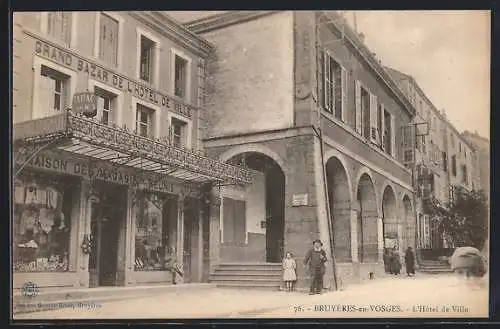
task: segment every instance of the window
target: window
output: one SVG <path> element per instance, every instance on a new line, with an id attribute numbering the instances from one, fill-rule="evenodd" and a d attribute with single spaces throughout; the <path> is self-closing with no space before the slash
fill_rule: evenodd
<path id="1" fill-rule="evenodd" d="M 324 68 L 324 105 L 326 111 L 333 114 L 338 119 L 344 121 L 344 113 L 347 102 L 347 73 L 345 69 L 326 52 L 325 51 Z"/>
<path id="2" fill-rule="evenodd" d="M 153 126 L 153 116 L 154 110 L 140 104 L 137 104 L 136 119 L 136 129 L 137 133 L 141 136 L 148 137 L 154 137 Z"/>
<path id="3" fill-rule="evenodd" d="M 13 267 L 15 272 L 42 272 L 69 271 L 69 260 L 71 225 L 71 213 L 73 205 L 74 190 L 66 179 L 64 184 L 62 178 L 55 179 L 49 176 L 39 176 L 35 181 L 30 178 L 24 177 L 16 181 L 14 187 L 13 249 Z"/>
<path id="4" fill-rule="evenodd" d="M 452 174 L 453 176 L 457 176 L 457 168 L 456 155 L 453 155 L 451 158 L 451 168 Z"/>
<path id="5" fill-rule="evenodd" d="M 415 140 L 414 142 L 415 134 L 415 126 L 413 125 L 409 125 L 407 126 L 403 126 L 402 129 L 402 134 L 403 142 L 402 140 L 403 152 L 403 162 L 405 166 L 408 166 L 414 162 Z"/>
<path id="6" fill-rule="evenodd" d="M 383 141 L 384 145 L 384 149 L 389 155 L 393 155 L 394 149 L 394 124 L 392 115 L 388 112 L 389 111 L 384 110 L 384 121 L 383 119 L 384 124 Z"/>
<path id="7" fill-rule="evenodd" d="M 49 12 L 48 14 L 47 29 L 47 33 L 51 36 L 60 41 L 61 41 L 67 45 L 71 44 L 70 43 L 71 36 L 72 14 L 69 12 Z"/>
<path id="8" fill-rule="evenodd" d="M 173 145 L 176 147 L 185 147 L 187 144 L 187 123 L 183 121 L 176 118 L 172 118 L 171 120 L 172 138 Z"/>
<path id="9" fill-rule="evenodd" d="M 459 153 L 462 153 L 462 144 L 463 143 L 459 142 Z"/>
<path id="10" fill-rule="evenodd" d="M 452 147 L 453 148 L 455 148 L 455 142 L 454 135 L 452 134 L 450 134 L 450 139 Z"/>
<path id="11" fill-rule="evenodd" d="M 99 49 L 98 58 L 104 62 L 114 67 L 118 66 L 117 65 L 118 57 L 118 37 L 119 25 L 118 21 L 105 14 L 101 14 L 99 21 Z"/>
<path id="12" fill-rule="evenodd" d="M 371 131 L 370 109 L 370 94 L 363 88 L 361 88 L 361 106 L 362 124 L 363 128 L 362 130 L 362 134 L 366 139 L 370 139 Z"/>
<path id="13" fill-rule="evenodd" d="M 94 91 L 97 97 L 97 117 L 99 118 L 100 122 L 107 125 L 113 122 L 115 122 L 114 118 L 115 114 L 116 102 L 116 95 L 113 94 L 101 88 L 95 87 Z"/>
<path id="14" fill-rule="evenodd" d="M 187 71 L 188 61 L 185 59 L 175 54 L 175 65 L 174 88 L 174 94 L 180 98 L 185 99 L 187 95 Z"/>
<path id="15" fill-rule="evenodd" d="M 443 170 L 445 172 L 449 171 L 448 170 L 447 154 L 446 152 L 442 152 L 442 156 Z"/>
<path id="16" fill-rule="evenodd" d="M 462 183 L 467 184 L 468 184 L 468 177 L 467 166 L 465 165 L 460 166 L 462 167 Z"/>
<path id="17" fill-rule="evenodd" d="M 40 101 L 38 105 L 38 110 L 42 117 L 61 113 L 68 105 L 69 82 L 70 78 L 66 75 L 61 73 L 46 66 L 42 65 L 41 68 L 41 73 L 39 89 Z"/>
<path id="18" fill-rule="evenodd" d="M 136 215 L 135 252 L 135 262 L 134 267 L 135 271 L 165 270 L 165 264 L 166 256 L 170 254 L 176 255 L 175 247 L 177 236 L 177 207 L 178 202 L 176 197 L 166 197 L 161 194 L 146 192 L 139 195 L 137 199 Z"/>
<path id="19" fill-rule="evenodd" d="M 245 214 L 246 210 L 246 206 L 245 201 L 237 200 L 225 197 L 224 196 L 223 201 L 223 243 L 242 244 L 246 244 L 246 218 Z"/>
<path id="20" fill-rule="evenodd" d="M 141 35 L 140 38 L 140 67 L 139 78 L 147 82 L 153 83 L 153 58 L 154 54 L 155 42 Z"/>

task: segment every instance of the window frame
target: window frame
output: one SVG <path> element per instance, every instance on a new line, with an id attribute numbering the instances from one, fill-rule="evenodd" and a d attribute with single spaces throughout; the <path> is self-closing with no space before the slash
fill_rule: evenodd
<path id="1" fill-rule="evenodd" d="M 148 134 L 147 138 L 159 138 L 161 114 L 160 107 L 149 103 L 135 97 L 132 97 L 132 101 L 131 103 L 133 111 L 132 119 L 132 129 L 134 132 L 137 128 L 137 106 L 138 104 L 147 108 L 151 110 L 151 116 L 153 133 L 152 135 Z"/>
<path id="2" fill-rule="evenodd" d="M 160 60 L 160 56 L 161 42 L 160 38 L 156 37 L 151 33 L 139 27 L 136 27 L 136 70 L 135 77 L 143 83 L 148 84 L 156 88 L 159 84 Z M 140 77 L 141 59 L 141 37 L 144 37 L 155 43 L 153 50 L 152 72 L 151 73 L 152 81 L 148 81 L 144 80 Z"/>
<path id="3" fill-rule="evenodd" d="M 106 11 L 99 11 L 95 13 L 94 36 L 93 53 L 93 57 L 106 66 L 113 67 L 113 66 L 107 63 L 102 61 L 99 57 L 99 53 L 100 27 L 100 21 L 101 15 L 106 15 L 118 22 L 118 36 L 117 59 L 117 64 L 115 68 L 119 70 L 122 68 L 123 62 L 123 55 L 124 23 L 124 18 L 119 15 L 112 12 Z"/>
<path id="4" fill-rule="evenodd" d="M 323 56 L 323 82 L 323 107 L 325 111 L 333 116 L 337 120 L 342 122 L 346 122 L 346 115 L 348 103 L 348 80 L 349 82 L 347 69 L 343 66 L 338 58 L 329 50 L 325 48 Z M 329 80 L 327 78 L 330 72 L 327 68 L 331 68 L 331 64 L 332 60 L 340 69 L 340 100 L 340 119 L 336 113 L 336 106 L 337 102 L 336 93 L 337 82 Z M 327 104 L 327 80 L 330 86 L 333 87 L 333 91 L 331 95 L 331 104 L 329 104 Z M 329 64 L 327 66 L 327 59 Z M 333 107 L 330 109 L 330 105 Z"/>
<path id="5" fill-rule="evenodd" d="M 89 78 L 88 83 L 88 90 L 94 92 L 96 87 L 103 90 L 108 93 L 115 95 L 115 106 L 113 118 L 115 120 L 111 121 L 118 126 L 122 126 L 123 122 L 123 91 L 109 86 L 102 83 L 93 79 Z"/>
<path id="6" fill-rule="evenodd" d="M 33 69 L 34 73 L 33 86 L 33 91 L 32 96 L 33 96 L 31 112 L 31 119 L 39 118 L 43 117 L 36 115 L 40 112 L 36 109 L 39 104 L 41 73 L 42 66 L 45 66 L 51 69 L 59 72 L 69 77 L 66 85 L 68 96 L 68 103 L 66 107 L 71 107 L 71 99 L 75 92 L 77 83 L 78 76 L 76 72 L 47 60 L 37 56 L 33 56 Z"/>
<path id="7" fill-rule="evenodd" d="M 168 112 L 168 120 L 169 128 L 173 128 L 172 124 L 173 118 L 177 120 L 181 121 L 185 123 L 186 141 L 186 145 L 182 146 L 187 149 L 192 149 L 192 122 L 188 120 L 181 116 L 171 112 Z M 173 144 L 173 139 L 172 142 Z"/>
<path id="8" fill-rule="evenodd" d="M 54 37 L 48 33 L 48 26 L 49 12 L 40 12 L 40 30 L 42 34 L 50 40 L 66 48 L 70 48 L 77 49 L 78 23 L 79 12 L 65 11 L 71 14 L 70 40 L 68 45 L 63 41 L 59 39 Z"/>
<path id="9" fill-rule="evenodd" d="M 191 56 L 182 51 L 178 49 L 172 48 L 170 53 L 171 57 L 171 70 L 170 89 L 170 94 L 175 97 L 182 100 L 186 103 L 191 103 L 192 97 L 192 67 L 193 61 Z M 184 98 L 179 98 L 181 97 L 175 95 L 175 80 L 176 64 L 175 62 L 176 56 L 180 57 L 186 61 L 186 87 L 185 92 L 186 94 Z"/>

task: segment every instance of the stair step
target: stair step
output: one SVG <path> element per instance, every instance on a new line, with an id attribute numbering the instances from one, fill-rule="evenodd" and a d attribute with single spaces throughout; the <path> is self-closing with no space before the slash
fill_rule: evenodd
<path id="1" fill-rule="evenodd" d="M 281 287 L 279 286 L 263 286 L 249 285 L 229 284 L 216 284 L 217 287 L 227 289 L 237 289 L 239 290 L 244 289 L 253 290 L 272 291 L 279 291 Z"/>
<path id="2" fill-rule="evenodd" d="M 281 279 L 282 275 L 281 273 L 274 273 L 254 274 L 250 274 L 245 272 L 237 273 L 221 273 L 217 271 L 216 273 L 211 274 L 211 277 L 243 277 L 254 278 L 267 279 L 271 279 L 276 278 Z"/>
<path id="3" fill-rule="evenodd" d="M 215 281 L 211 281 L 211 283 L 217 285 L 217 286 L 224 285 L 234 286 L 261 287 L 280 287 L 281 285 L 281 281 L 276 281 L 262 280 L 258 281 L 254 280 L 217 280 Z"/>

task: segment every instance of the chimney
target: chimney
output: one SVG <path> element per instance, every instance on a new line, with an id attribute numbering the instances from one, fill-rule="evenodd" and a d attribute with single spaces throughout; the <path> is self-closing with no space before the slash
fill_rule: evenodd
<path id="1" fill-rule="evenodd" d="M 365 40 L 365 36 L 362 32 L 358 34 L 358 35 L 360 39 L 364 44 Z"/>

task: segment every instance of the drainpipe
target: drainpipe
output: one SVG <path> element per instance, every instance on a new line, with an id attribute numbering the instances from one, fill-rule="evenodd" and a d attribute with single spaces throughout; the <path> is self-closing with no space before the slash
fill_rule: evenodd
<path id="1" fill-rule="evenodd" d="M 313 22 L 314 27 L 315 53 L 314 55 L 316 59 L 315 71 L 316 79 L 316 98 L 315 103 L 317 111 L 318 126 L 313 128 L 320 141 L 320 147 L 321 163 L 323 178 L 323 184 L 325 196 L 328 229 L 329 233 L 330 251 L 332 262 L 335 290 L 339 290 L 338 277 L 334 247 L 334 238 L 331 220 L 331 213 L 328 190 L 327 183 L 326 165 L 324 159 L 324 142 L 321 124 L 321 108 L 318 103 L 319 101 L 319 88 L 318 61 L 319 47 L 319 33 L 316 13 L 314 13 Z"/>

